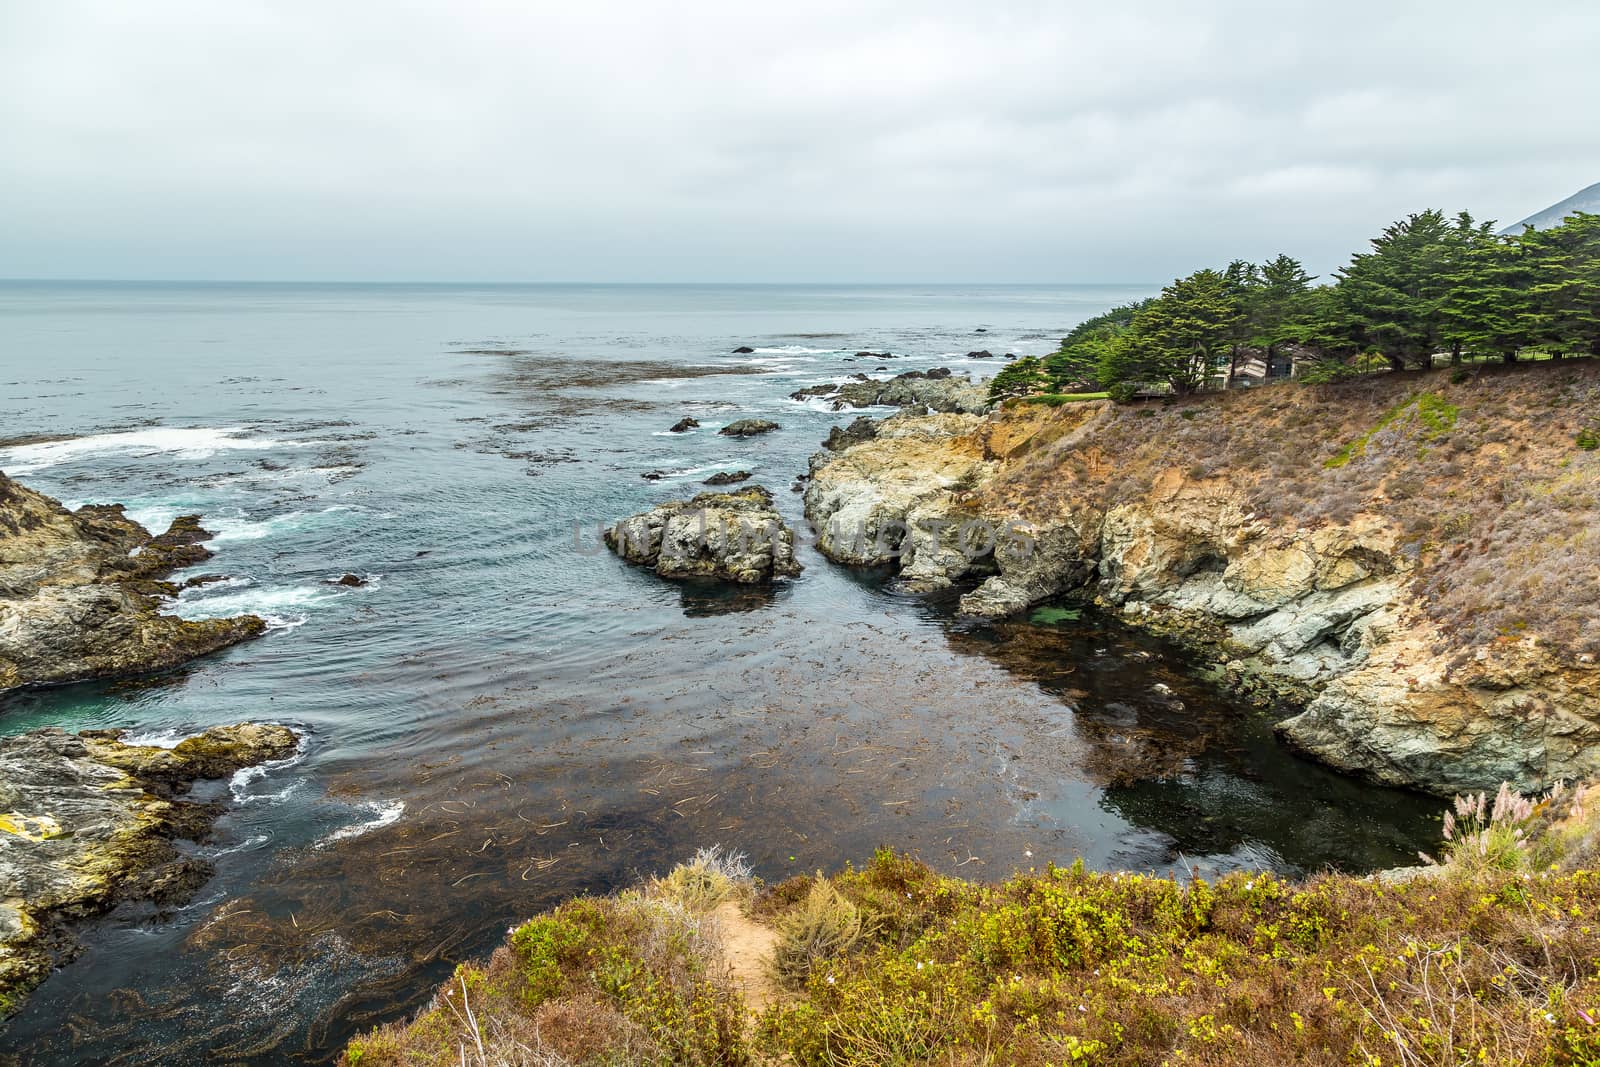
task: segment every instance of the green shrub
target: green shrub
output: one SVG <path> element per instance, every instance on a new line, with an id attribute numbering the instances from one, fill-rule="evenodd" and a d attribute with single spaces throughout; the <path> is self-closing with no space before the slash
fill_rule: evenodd
<path id="1" fill-rule="evenodd" d="M 779 941 L 775 951 L 774 965 L 779 977 L 790 984 L 802 984 L 812 973 L 817 964 L 848 952 L 863 938 L 865 929 L 860 912 L 855 905 L 841 895 L 829 880 L 818 872 L 801 906 L 783 916 L 778 923 Z"/>
<path id="2" fill-rule="evenodd" d="M 1075 403 L 1107 399 L 1111 396 L 1109 392 L 1087 392 L 1085 393 L 1048 393 L 1038 394 L 1021 398 L 1020 403 L 1048 406 L 1053 408 Z"/>

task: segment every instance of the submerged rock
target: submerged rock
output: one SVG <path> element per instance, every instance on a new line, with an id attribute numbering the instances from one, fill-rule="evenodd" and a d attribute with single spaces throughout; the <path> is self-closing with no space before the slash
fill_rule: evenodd
<path id="1" fill-rule="evenodd" d="M 701 425 L 698 420 L 692 417 L 687 416 L 681 419 L 670 428 L 669 432 L 676 433 L 684 433 L 693 428 L 697 428 Z"/>
<path id="2" fill-rule="evenodd" d="M 179 800 L 196 779 L 227 777 L 240 769 L 293 755 L 299 739 L 285 726 L 246 723 L 209 729 L 169 749 L 123 743 L 120 731 L 88 731 L 76 736 L 52 727 L 0 740 L 0 1017 L 14 1009 L 24 994 L 79 951 L 78 943 L 66 927 L 71 921 L 99 914 L 124 901 L 147 900 L 166 907 L 183 902 L 213 874 L 209 862 L 179 851 L 173 839 L 203 840 L 223 805 Z"/>
<path id="3" fill-rule="evenodd" d="M 604 532 L 605 544 L 625 560 L 651 568 L 664 578 L 713 578 L 749 584 L 798 575 L 802 569 L 794 554 L 794 533 L 774 509 L 770 491 L 756 485 L 732 493 L 700 493 L 690 500 L 671 502 L 623 520 Z"/>
<path id="4" fill-rule="evenodd" d="M 972 351 L 967 354 L 966 358 L 971 359 L 989 359 L 994 358 L 993 353 L 987 350 L 980 350 L 978 351 Z"/>
<path id="5" fill-rule="evenodd" d="M 338 578 L 329 580 L 328 584 L 352 588 L 358 588 L 363 587 L 369 584 L 367 579 L 352 573 L 346 573 Z"/>
<path id="6" fill-rule="evenodd" d="M 765 419 L 752 418 L 737 420 L 721 428 L 718 432 L 722 436 L 743 437 L 749 437 L 767 433 L 780 428 L 778 423 Z"/>
<path id="7" fill-rule="evenodd" d="M 913 412 L 981 413 L 990 407 L 986 386 L 965 376 L 955 377 L 948 368 L 935 368 L 928 371 L 910 371 L 885 380 L 866 379 L 849 381 L 842 384 L 828 383 L 805 387 L 790 394 L 790 399 L 801 400 L 816 398 L 831 399 L 833 410 L 879 406 L 899 406 Z"/>
<path id="8" fill-rule="evenodd" d="M 744 470 L 729 472 L 719 472 L 705 479 L 702 484 L 710 486 L 720 486 L 734 484 L 744 481 L 752 477 L 752 472 Z"/>
<path id="9" fill-rule="evenodd" d="M 733 349 L 733 354 L 753 354 L 755 350 L 749 346 L 741 346 Z"/>
<path id="10" fill-rule="evenodd" d="M 205 561 L 213 554 L 201 543 L 210 537 L 194 515 L 180 517 L 159 537 L 125 516 L 120 505 L 86 506 L 75 511 L 0 474 L 0 691 L 26 685 L 56 684 L 98 678 L 118 678 L 168 668 L 265 632 L 266 622 L 255 616 L 190 621 L 161 613 L 162 598 L 175 595 L 179 587 L 162 579 L 173 570 Z"/>

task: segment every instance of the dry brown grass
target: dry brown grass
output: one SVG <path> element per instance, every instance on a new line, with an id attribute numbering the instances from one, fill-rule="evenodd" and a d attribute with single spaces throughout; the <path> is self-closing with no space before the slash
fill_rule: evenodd
<path id="1" fill-rule="evenodd" d="M 1600 451 L 1585 446 L 1600 424 L 1600 361 L 1584 359 L 1480 369 L 1464 376 L 1448 370 L 1379 375 L 1333 386 L 1286 385 L 1128 406 L 1100 405 L 1086 431 L 1031 450 L 1010 463 L 983 493 L 990 509 L 1043 520 L 1084 506 L 1101 508 L 1141 499 L 1167 471 L 1241 495 L 1256 513 L 1290 527 L 1313 528 L 1371 512 L 1393 524 L 1416 565 L 1416 592 L 1449 641 L 1462 649 L 1529 634 L 1566 653 L 1600 653 Z M 1041 422 L 1081 423 L 1090 417 L 1082 405 L 1047 413 L 1020 410 L 1008 417 L 1044 439 L 1053 435 Z"/>

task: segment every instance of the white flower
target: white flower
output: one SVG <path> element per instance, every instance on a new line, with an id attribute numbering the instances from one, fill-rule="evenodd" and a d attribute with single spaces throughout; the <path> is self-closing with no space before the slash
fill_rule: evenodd
<path id="1" fill-rule="evenodd" d="M 1081 1013 L 1086 1013 L 1087 1009 L 1084 1005 L 1080 1004 L 1078 1007 L 1078 1011 Z"/>
<path id="2" fill-rule="evenodd" d="M 1025 850 L 1023 855 L 1027 858 L 1031 858 L 1033 856 L 1033 852 L 1030 850 Z"/>
<path id="3" fill-rule="evenodd" d="M 826 978 L 827 984 L 832 985 L 835 983 L 835 979 L 833 975 L 829 974 Z"/>
<path id="4" fill-rule="evenodd" d="M 916 964 L 916 968 L 919 972 L 923 969 L 924 965 L 920 960 Z"/>

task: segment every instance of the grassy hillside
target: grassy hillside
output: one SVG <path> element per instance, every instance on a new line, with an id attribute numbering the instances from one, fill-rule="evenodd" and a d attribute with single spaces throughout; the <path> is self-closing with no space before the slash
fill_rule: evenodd
<path id="1" fill-rule="evenodd" d="M 348 1046 L 345 1064 L 798 1064 L 802 1065 L 967 1064 L 1491 1064 L 1600 1064 L 1600 876 L 1591 870 L 1600 806 L 1577 790 L 1537 804 L 1509 795 L 1458 802 L 1445 865 L 1391 880 L 1329 875 L 1296 885 L 1269 876 L 1234 874 L 1217 882 L 1063 869 L 1028 870 L 994 886 L 942 876 L 912 858 L 882 851 L 865 868 L 757 888 L 721 855 L 705 854 L 661 880 L 616 897 L 577 899 L 521 926 L 486 966 L 464 965 L 415 1022 L 378 1030 Z"/>

